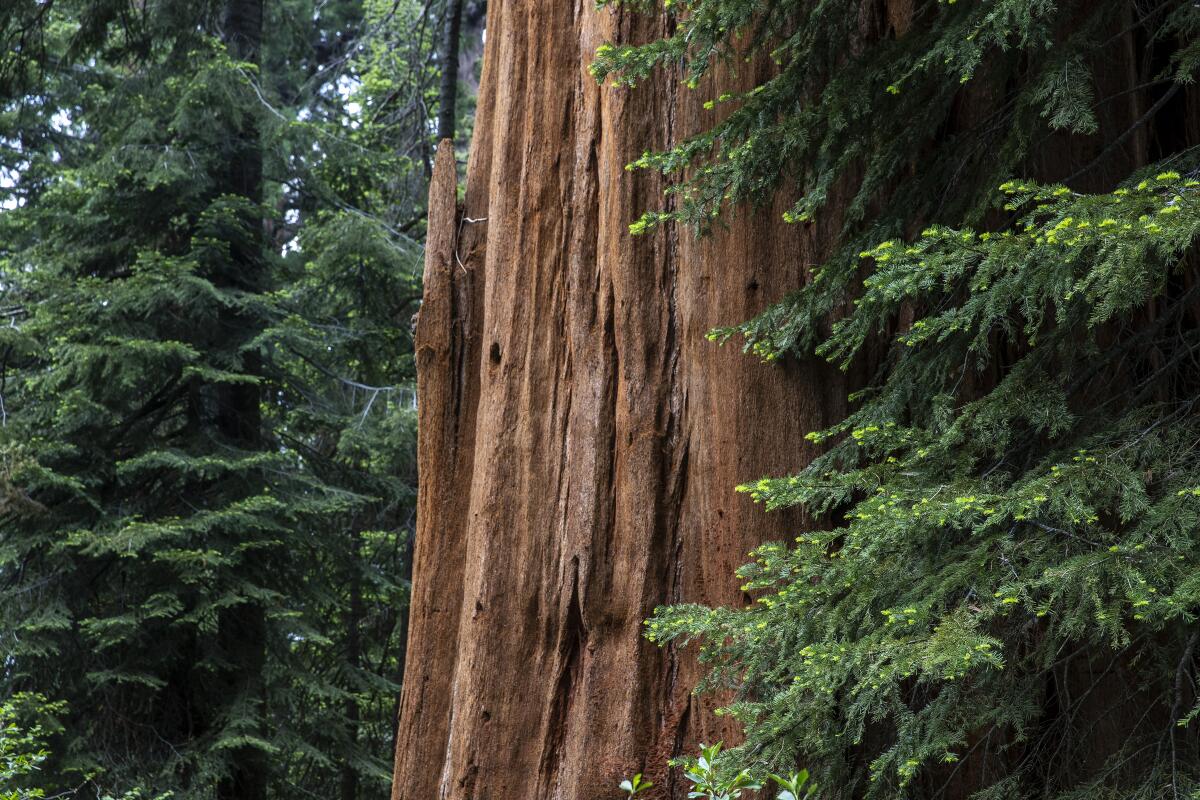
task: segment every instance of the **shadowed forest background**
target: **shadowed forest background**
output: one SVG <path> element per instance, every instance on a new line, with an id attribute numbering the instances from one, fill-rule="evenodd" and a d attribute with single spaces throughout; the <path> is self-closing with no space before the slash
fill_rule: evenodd
<path id="1" fill-rule="evenodd" d="M 1200 353 L 1200 6 L 1190 0 L 488 0 L 157 0 L 12 0 L 0 23 L 0 654 L 0 800 L 42 797 L 249 800 L 301 796 L 406 800 L 751 800 L 1178 800 L 1199 798 Z"/>
<path id="2" fill-rule="evenodd" d="M 150 796 L 378 798 L 387 796 L 404 653 L 415 494 L 415 389 L 410 319 L 418 307 L 425 203 L 438 125 L 468 141 L 482 40 L 483 6 L 457 2 L 461 100 L 439 124 L 448 8 L 440 2 L 125 2 L 4 2 L 0 18 L 0 263 L 4 328 L 0 345 L 3 517 L 0 534 L 0 690 L 14 719 L 40 722 L 49 753 L 33 782 L 49 796 L 117 796 L 136 787 Z"/>

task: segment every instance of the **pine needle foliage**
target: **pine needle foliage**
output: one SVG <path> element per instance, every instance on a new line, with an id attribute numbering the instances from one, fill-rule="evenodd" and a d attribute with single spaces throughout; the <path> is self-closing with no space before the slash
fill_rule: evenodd
<path id="1" fill-rule="evenodd" d="M 870 375 L 845 420 L 810 435 L 826 452 L 795 475 L 767 478 L 739 487 L 770 510 L 798 506 L 829 524 L 759 548 L 739 574 L 754 599 L 746 608 L 665 607 L 646 624 L 652 641 L 698 641 L 711 672 L 701 689 L 734 689 L 736 699 L 724 710 L 744 724 L 745 742 L 721 755 L 729 767 L 760 775 L 804 761 L 822 798 L 1181 798 L 1200 793 L 1196 612 L 1200 605 L 1200 421 L 1195 404 L 1200 387 L 1197 238 L 1200 234 L 1200 181 L 1192 90 L 1200 13 L 1194 4 L 1009 0 L 912 3 L 910 18 L 897 24 L 888 5 L 742 0 L 665 0 L 675 31 L 660 42 L 600 48 L 593 73 L 631 86 L 661 66 L 680 61 L 687 86 L 699 88 L 711 73 L 769 56 L 774 76 L 747 92 L 713 99 L 733 108 L 709 129 L 634 164 L 673 176 L 668 205 L 633 224 L 635 233 L 668 221 L 707 227 L 735 204 L 796 192 L 786 223 L 830 218 L 842 234 L 806 285 L 753 320 L 711 333 L 717 342 L 743 336 L 748 350 L 764 360 L 818 357 Z M 1129 75 L 1113 80 L 1112 49 L 1124 41 L 1138 51 Z M 1138 96 L 1136 114 L 1113 117 L 1114 103 Z M 988 100 L 984 113 L 963 114 L 975 91 Z"/>

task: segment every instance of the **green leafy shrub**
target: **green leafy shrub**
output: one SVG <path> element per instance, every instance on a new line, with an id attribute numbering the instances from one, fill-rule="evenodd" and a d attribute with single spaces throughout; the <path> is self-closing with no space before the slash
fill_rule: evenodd
<path id="1" fill-rule="evenodd" d="M 44 791 L 34 785 L 35 773 L 48 754 L 45 745 L 46 731 L 37 718 L 58 710 L 60 705 L 48 705 L 45 698 L 37 694 L 19 693 L 0 703 L 0 800 L 33 800 L 44 797 Z"/>
<path id="2" fill-rule="evenodd" d="M 683 767 L 684 777 L 692 784 L 688 797 L 709 800 L 734 800 L 749 792 L 764 789 L 764 782 L 753 777 L 748 770 L 726 764 L 721 758 L 722 742 L 709 746 L 701 745 L 701 753 L 695 758 L 681 760 L 673 765 Z M 799 800 L 808 796 L 812 787 L 806 787 L 809 778 L 808 771 L 792 772 L 787 778 L 772 774 L 768 778 L 775 784 L 777 791 L 776 800 Z M 654 786 L 639 773 L 631 779 L 622 780 L 619 787 L 633 797 Z"/>

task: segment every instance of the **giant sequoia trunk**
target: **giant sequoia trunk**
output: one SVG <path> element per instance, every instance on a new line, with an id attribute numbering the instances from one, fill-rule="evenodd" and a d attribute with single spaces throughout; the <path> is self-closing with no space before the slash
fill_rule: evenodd
<path id="1" fill-rule="evenodd" d="M 754 544 L 794 533 L 798 518 L 764 514 L 733 489 L 737 483 L 794 467 L 807 456 L 804 434 L 841 416 L 845 394 L 839 374 L 821 363 L 770 368 L 703 339 L 712 326 L 743 320 L 803 281 L 805 267 L 821 257 L 822 232 L 778 226 L 779 209 L 744 215 L 728 230 L 702 241 L 676 231 L 631 238 L 627 226 L 643 209 L 661 204 L 661 182 L 623 170 L 639 154 L 702 124 L 699 102 L 667 80 L 631 92 L 598 86 L 585 69 L 599 43 L 655 36 L 652 20 L 549 0 L 492 0 L 484 72 L 464 205 L 456 210 L 453 153 L 443 144 L 432 187 L 424 301 L 417 328 L 420 387 L 420 497 L 409 649 L 399 728 L 394 798 L 592 798 L 614 787 L 621 775 L 645 770 L 658 784 L 658 796 L 677 794 L 664 774 L 666 759 L 697 740 L 730 736 L 690 693 L 700 673 L 689 654 L 658 650 L 640 637 L 642 620 L 659 604 L 679 601 L 740 602 L 734 571 Z"/>
<path id="2" fill-rule="evenodd" d="M 443 144 L 432 185 L 424 301 L 417 329 L 420 394 L 420 496 L 407 667 L 398 733 L 393 800 L 580 800 L 613 796 L 619 777 L 643 770 L 657 783 L 649 797 L 683 797 L 686 791 L 666 773 L 666 760 L 703 742 L 737 736 L 691 693 L 702 672 L 689 652 L 656 649 L 641 638 L 641 622 L 658 604 L 693 601 L 714 604 L 744 603 L 733 571 L 761 540 L 788 538 L 806 521 L 794 514 L 765 514 L 733 489 L 740 482 L 800 468 L 814 454 L 803 436 L 844 416 L 849 377 L 815 361 L 769 366 L 705 341 L 706 330 L 746 319 L 806 280 L 807 268 L 828 255 L 840 226 L 835 197 L 823 219 L 805 228 L 777 224 L 782 208 L 742 209 L 726 228 L 702 239 L 674 228 L 632 238 L 627 226 L 642 210 L 661 206 L 661 180 L 623 169 L 634 158 L 713 122 L 698 101 L 731 86 L 679 91 L 678 76 L 664 76 L 634 91 L 597 86 L 585 67 L 604 41 L 635 42 L 661 35 L 660 22 L 619 9 L 596 13 L 590 4 L 535 0 L 492 0 L 479 107 L 464 203 L 456 206 L 453 152 Z M 1030 171 L 1061 179 L 1083 163 L 1100 166 L 1078 182 L 1102 187 L 1145 161 L 1145 141 L 1109 146 L 1143 111 L 1132 103 L 1105 111 L 1104 132 L 1081 149 L 1051 139 L 1033 159 Z M 912 0 L 862 3 L 862 37 L 904 34 L 912 15 Z M 986 80 L 964 98 L 956 125 L 969 126 L 992 109 Z M 1114 54 L 1111 77 L 1119 92 L 1137 53 Z M 747 68 L 729 84 L 753 86 L 755 68 Z M 966 769 L 961 794 L 969 794 L 972 770 Z"/>

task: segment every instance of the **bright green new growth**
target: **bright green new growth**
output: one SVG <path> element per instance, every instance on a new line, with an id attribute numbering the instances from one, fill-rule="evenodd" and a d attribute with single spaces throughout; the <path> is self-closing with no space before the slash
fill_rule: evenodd
<path id="1" fill-rule="evenodd" d="M 43 720 L 52 720 L 66 709 L 64 703 L 48 703 L 42 695 L 18 692 L 0 704 L 0 800 L 40 800 L 46 797 L 45 789 L 40 787 L 39 773 L 49 754 L 45 744 L 50 732 Z M 171 800 L 170 792 L 150 798 L 140 789 L 131 789 L 115 797 L 107 792 L 99 795 L 97 800 Z"/>
<path id="2" fill-rule="evenodd" d="M 44 797 L 44 791 L 30 785 L 32 778 L 47 755 L 44 745 L 43 731 L 37 723 L 31 726 L 24 724 L 22 710 L 30 705 L 41 706 L 45 698 L 29 695 L 15 695 L 0 704 L 0 800 L 35 800 Z"/>
<path id="3" fill-rule="evenodd" d="M 758 779 L 747 769 L 730 766 L 720 758 L 723 744 L 719 742 L 713 745 L 700 745 L 701 752 L 698 756 L 671 762 L 683 768 L 684 777 L 691 785 L 688 797 L 709 800 L 735 800 L 751 792 L 757 792 L 766 788 L 767 780 Z M 768 776 L 775 789 L 774 800 L 800 800 L 809 796 L 812 786 L 807 787 L 809 775 L 807 771 L 791 772 L 787 778 L 772 773 Z"/>
<path id="4" fill-rule="evenodd" d="M 1106 325 L 1164 296 L 1185 251 L 1200 233 L 1200 208 L 1190 182 L 1168 172 L 1109 195 L 1077 197 L 1056 187 L 1009 186 L 1013 204 L 1030 208 L 1015 230 L 993 235 L 932 227 L 912 246 L 889 241 L 865 254 L 876 266 L 853 313 L 840 321 L 818 351 L 841 362 L 853 358 L 903 302 L 938 309 L 898 335 L 884 385 L 862 394 L 860 408 L 836 427 L 810 436 L 833 447 L 800 474 L 739 487 L 772 509 L 802 504 L 816 515 L 842 510 L 846 526 L 799 536 L 794 546 L 765 545 L 742 572 L 746 591 L 765 590 L 749 610 L 679 607 L 661 610 L 648 631 L 654 641 L 701 635 L 715 668 L 709 685 L 732 679 L 750 698 L 731 709 L 746 724 L 754 763 L 775 766 L 804 753 L 818 765 L 838 764 L 843 743 L 860 744 L 874 721 L 896 724 L 896 741 L 870 763 L 875 793 L 900 792 L 920 768 L 964 757 L 980 731 L 1025 737 L 1040 713 L 1045 675 L 1061 666 L 1064 652 L 1083 647 L 1146 658 L 1147 697 L 1171 695 L 1178 659 L 1197 643 L 1186 627 L 1199 603 L 1200 434 L 1191 399 L 1173 400 L 1173 383 L 1195 380 L 1190 354 L 1200 343 L 1196 330 L 1179 327 L 1196 299 L 1195 289 L 1180 292 L 1159 307 L 1159 316 L 1116 344 L 1105 342 Z M 957 382 L 994 366 L 996 340 L 1019 342 L 993 389 L 970 401 L 955 400 Z M 770 358 L 788 334 L 757 319 L 742 328 L 757 351 Z M 1164 734 L 1149 724 L 1134 729 L 1122 757 Z M 1096 786 L 1118 786 L 1128 779 L 1116 765 L 1091 777 Z M 1166 779 L 1162 762 L 1126 788 Z M 1137 364 L 1146 348 L 1163 354 L 1155 365 Z M 1004 785 L 1022 786 L 1022 770 L 1013 769 Z M 1143 651 L 1147 637 L 1160 637 L 1160 652 Z M 1173 718 L 1195 715 L 1196 708 L 1180 706 Z M 792 302 L 802 309 L 818 285 Z"/>
<path id="5" fill-rule="evenodd" d="M 719 757 L 723 745 L 719 742 L 710 746 L 700 745 L 701 751 L 697 757 L 672 761 L 672 765 L 683 767 L 684 777 L 691 785 L 688 797 L 710 800 L 735 800 L 750 792 L 755 792 L 764 789 L 764 782 L 756 779 L 745 769 L 729 769 Z M 768 775 L 776 789 L 775 800 L 799 800 L 809 797 L 813 787 L 808 785 L 809 775 L 805 769 L 784 777 L 774 774 Z M 632 778 L 621 781 L 618 787 L 632 798 L 650 789 L 654 784 L 639 773 Z"/>
<path id="6" fill-rule="evenodd" d="M 779 66 L 776 76 L 741 96 L 727 119 L 671 150 L 635 162 L 676 176 L 674 204 L 635 223 L 635 233 L 668 220 L 704 225 L 733 203 L 766 198 L 784 182 L 800 194 L 786 220 L 814 221 L 825 211 L 841 229 L 840 245 L 801 290 L 747 323 L 712 332 L 718 342 L 742 334 L 750 351 L 769 362 L 795 354 L 873 370 L 846 420 L 809 436 L 829 449 L 800 473 L 739 487 L 770 509 L 798 507 L 837 526 L 760 547 L 740 573 L 755 600 L 747 609 L 670 606 L 646 623 L 654 642 L 699 639 L 711 673 L 702 688 L 734 687 L 739 699 L 725 710 L 745 725 L 746 742 L 720 755 L 726 767 L 759 776 L 803 761 L 827 797 L 922 798 L 965 787 L 977 798 L 1180 798 L 1200 790 L 1195 613 L 1200 604 L 1200 438 L 1196 260 L 1200 210 L 1194 141 L 1157 143 L 1152 166 L 1136 172 L 1118 147 L 1151 115 L 1115 130 L 1095 72 L 1130 29 L 1155 46 L 1153 112 L 1166 107 L 1195 73 L 1200 15 L 1191 3 L 1170 2 L 1131 12 L 1124 3 L 974 2 L 917 3 L 911 31 L 897 38 L 880 19 L 875 29 L 837 2 L 696 0 L 684 4 L 672 37 L 643 46 L 601 48 L 593 73 L 633 85 L 660 65 L 682 58 L 689 87 L 699 87 L 714 66 L 769 55 Z M 1100 132 L 1105 146 L 1064 173 L 1070 186 L 1094 185 L 1093 193 L 1018 179 L 1045 143 Z M 961 122 L 953 103 L 976 80 L 997 92 L 982 118 Z"/>

